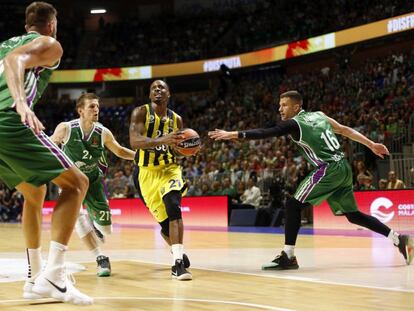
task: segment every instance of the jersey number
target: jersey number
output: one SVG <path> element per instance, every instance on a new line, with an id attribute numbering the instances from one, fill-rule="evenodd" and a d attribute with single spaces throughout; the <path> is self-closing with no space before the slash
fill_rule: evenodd
<path id="1" fill-rule="evenodd" d="M 83 155 L 82 159 L 84 160 L 88 160 L 92 159 L 92 156 L 90 155 L 88 150 L 83 150 Z"/>
<path id="2" fill-rule="evenodd" d="M 170 185 L 170 189 L 172 188 L 176 188 L 175 187 L 177 183 L 178 188 L 181 188 L 181 184 L 180 180 L 171 180 L 173 179 L 169 180 Z"/>
<path id="3" fill-rule="evenodd" d="M 325 132 L 322 132 L 321 137 L 325 142 L 328 148 L 332 151 L 334 151 L 340 148 L 340 145 L 337 139 L 334 135 L 330 130 L 326 130 Z"/>
<path id="4" fill-rule="evenodd" d="M 109 221 L 110 216 L 110 212 L 108 211 L 99 211 L 100 216 L 99 219 L 101 221 Z"/>

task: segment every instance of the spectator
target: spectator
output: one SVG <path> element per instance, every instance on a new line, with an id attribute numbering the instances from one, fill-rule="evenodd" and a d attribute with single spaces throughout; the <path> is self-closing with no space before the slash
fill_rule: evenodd
<path id="1" fill-rule="evenodd" d="M 388 182 L 387 189 L 405 189 L 406 187 L 403 181 L 397 178 L 395 171 L 390 171 L 388 174 Z"/>

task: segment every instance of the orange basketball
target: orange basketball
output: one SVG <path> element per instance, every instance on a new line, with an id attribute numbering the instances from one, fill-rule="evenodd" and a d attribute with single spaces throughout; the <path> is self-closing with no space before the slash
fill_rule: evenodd
<path id="1" fill-rule="evenodd" d="M 198 133 L 192 129 L 188 128 L 179 131 L 179 133 L 185 137 L 183 141 L 182 141 L 173 148 L 180 154 L 184 156 L 192 156 L 198 153 L 198 152 L 201 148 L 201 140 Z"/>

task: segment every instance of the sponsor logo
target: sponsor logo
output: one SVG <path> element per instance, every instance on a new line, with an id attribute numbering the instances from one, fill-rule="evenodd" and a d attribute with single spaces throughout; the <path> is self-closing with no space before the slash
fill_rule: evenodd
<path id="1" fill-rule="evenodd" d="M 227 67 L 231 69 L 234 68 L 240 68 L 241 66 L 241 60 L 239 56 L 235 57 L 234 57 L 219 59 L 207 61 L 204 62 L 203 67 L 204 72 L 207 72 L 216 71 L 220 70 L 220 66 L 223 64 L 227 66 Z"/>
<path id="2" fill-rule="evenodd" d="M 76 161 L 75 163 L 76 167 L 80 168 L 86 165 L 86 163 L 81 161 Z"/>
<path id="3" fill-rule="evenodd" d="M 383 197 L 379 197 L 372 202 L 370 207 L 370 211 L 371 215 L 379 220 L 383 223 L 387 223 L 393 219 L 395 212 L 391 211 L 388 213 L 381 212 L 379 209 L 383 207 L 388 210 L 389 209 L 393 206 L 393 202 L 387 198 Z"/>
<path id="4" fill-rule="evenodd" d="M 192 138 L 185 141 L 179 143 L 178 146 L 178 147 L 183 148 L 191 148 L 199 146 L 201 142 L 199 138 Z"/>
<path id="5" fill-rule="evenodd" d="M 388 22 L 387 27 L 388 33 L 403 31 L 414 28 L 414 14 L 407 16 L 398 18 L 390 19 Z"/>
<path id="6" fill-rule="evenodd" d="M 66 285 L 65 287 L 60 287 L 55 284 L 49 280 L 47 279 L 46 279 L 49 283 L 59 291 L 62 293 L 66 293 L 67 289 Z"/>

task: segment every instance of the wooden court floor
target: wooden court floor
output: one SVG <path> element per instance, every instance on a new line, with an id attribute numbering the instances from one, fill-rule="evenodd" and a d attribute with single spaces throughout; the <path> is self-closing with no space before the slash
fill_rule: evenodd
<path id="1" fill-rule="evenodd" d="M 77 287 L 95 298 L 95 305 L 83 307 L 69 305 L 46 299 L 35 301 L 26 301 L 21 298 L 25 266 L 23 243 L 20 225 L 0 224 L 0 310 L 76 310 L 80 308 L 87 310 L 414 310 L 414 266 L 405 266 L 402 258 L 388 240 L 377 237 L 318 236 L 308 235 L 300 237 L 296 254 L 301 268 L 295 271 L 260 271 L 261 264 L 272 260 L 283 243 L 283 236 L 277 234 L 218 232 L 188 230 L 185 234 L 186 253 L 190 256 L 194 281 L 180 282 L 170 278 L 171 255 L 156 229 L 118 228 L 102 247 L 111 259 L 113 275 L 107 278 L 96 278 L 94 259 L 84 248 L 77 237 L 73 235 L 66 261 L 72 266 L 85 269 L 74 274 Z M 47 253 L 49 230 L 44 228 L 44 258 Z"/>

